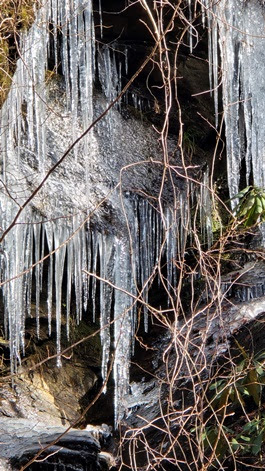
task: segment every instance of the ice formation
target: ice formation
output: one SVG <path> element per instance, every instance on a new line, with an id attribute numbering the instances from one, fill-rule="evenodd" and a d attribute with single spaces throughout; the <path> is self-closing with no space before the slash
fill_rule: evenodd
<path id="1" fill-rule="evenodd" d="M 52 319 L 56 319 L 58 367 L 60 363 L 62 319 L 66 319 L 66 331 L 68 336 L 73 291 L 77 324 L 91 304 L 94 318 L 100 313 L 102 353 L 102 378 L 106 380 L 112 341 L 115 349 L 114 370 L 115 386 L 115 422 L 119 421 L 123 412 L 123 399 L 128 390 L 130 357 L 133 347 L 137 310 L 143 305 L 145 329 L 148 329 L 148 290 L 157 274 L 156 266 L 162 254 L 167 264 L 166 285 L 172 293 L 178 276 L 174 260 L 178 252 L 183 253 L 187 228 L 187 187 L 180 192 L 179 209 L 165 208 L 163 223 L 158 209 L 146 199 L 130 194 L 124 195 L 121 216 L 126 233 L 122 234 L 96 225 L 90 226 L 88 213 L 91 208 L 89 190 L 91 186 L 89 169 L 93 166 L 95 175 L 97 167 L 97 141 L 103 134 L 110 147 L 117 120 L 110 112 L 96 129 L 97 137 L 91 132 L 71 154 L 72 163 L 60 170 L 60 180 L 51 175 L 48 191 L 43 191 L 24 209 L 15 225 L 3 240 L 0 256 L 1 268 L 1 282 L 5 314 L 5 330 L 10 342 L 11 369 L 15 372 L 25 348 L 25 318 L 35 316 L 38 334 L 40 326 L 40 302 L 44 279 L 44 267 L 41 261 L 46 256 L 47 311 L 49 334 L 52 330 Z M 95 105 L 93 101 L 93 82 L 95 75 L 95 44 L 91 1 L 73 0 L 48 0 L 36 14 L 36 20 L 29 32 L 22 35 L 20 42 L 21 57 L 18 61 L 12 87 L 0 114 L 2 171 L 0 200 L 1 210 L 1 231 L 6 230 L 12 222 L 19 208 L 39 183 L 51 166 L 59 157 L 51 144 L 53 134 L 48 128 L 56 113 L 65 124 L 71 122 L 71 136 L 62 136 L 62 142 L 75 139 L 93 120 Z M 127 50 L 123 50 L 124 64 L 106 45 L 98 50 L 97 72 L 106 101 L 110 103 L 120 91 L 122 67 L 128 73 Z M 54 66 L 51 77 L 56 76 L 59 67 L 63 76 L 66 107 L 58 103 L 54 116 L 47 99 L 48 63 L 51 59 Z M 110 338 L 110 322 L 114 322 L 114 339 Z M 114 166 L 111 154 L 105 165 Z M 66 285 L 66 298 L 62 299 L 63 285 Z M 113 198 L 121 206 L 118 192 Z M 100 178 L 94 185 L 101 191 Z M 70 174 L 72 178 L 64 178 L 64 172 Z M 36 307 L 32 313 L 32 302 Z"/>
<path id="2" fill-rule="evenodd" d="M 210 0 L 203 0 L 204 8 L 207 12 L 209 32 L 209 48 L 210 86 L 214 91 L 215 102 L 216 124 L 221 121 L 218 115 L 218 88 L 222 85 L 223 102 L 226 132 L 227 161 L 228 177 L 230 196 L 234 196 L 238 192 L 239 186 L 245 186 L 251 183 L 261 188 L 265 188 L 265 152 L 264 148 L 265 134 L 264 104 L 265 96 L 265 77 L 263 64 L 265 57 L 265 19 L 264 2 L 257 0 L 246 1 L 240 0 L 211 2 Z M 220 51 L 221 64 L 217 63 Z"/>

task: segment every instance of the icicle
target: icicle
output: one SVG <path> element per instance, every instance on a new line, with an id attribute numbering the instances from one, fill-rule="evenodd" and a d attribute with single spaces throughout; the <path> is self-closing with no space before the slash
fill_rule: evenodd
<path id="1" fill-rule="evenodd" d="M 82 290 L 81 303 L 83 300 L 83 308 L 85 312 L 87 311 L 88 297 L 89 296 L 88 289 L 88 279 L 87 274 L 82 270 L 89 270 L 89 264 L 87 251 L 88 247 L 86 236 L 86 230 L 82 228 L 81 233 L 81 255 L 82 271 L 81 275 L 82 279 Z"/>
<path id="2" fill-rule="evenodd" d="M 201 5 L 202 17 L 202 25 L 204 29 L 205 27 L 205 8 L 203 4 Z"/>
<path id="3" fill-rule="evenodd" d="M 25 268 L 31 267 L 33 263 L 33 253 L 32 249 L 33 245 L 33 229 L 32 224 L 29 224 L 28 233 L 28 234 L 25 258 Z M 32 289 L 32 270 L 30 270 L 26 275 L 27 292 L 26 295 L 25 316 L 31 317 L 31 311 Z"/>
<path id="4" fill-rule="evenodd" d="M 84 231 L 84 241 L 83 243 L 85 247 L 86 245 L 87 262 L 86 267 L 87 265 L 87 271 L 90 272 L 92 271 L 91 262 L 91 233 L 90 228 L 88 223 L 87 226 Z M 84 273 L 83 282 L 84 303 L 84 308 L 85 312 L 87 310 L 87 306 L 88 300 L 90 296 L 89 288 L 90 282 L 90 277 L 88 276 Z"/>
<path id="5" fill-rule="evenodd" d="M 264 111 L 260 104 L 264 102 L 265 79 L 263 68 L 259 66 L 263 60 L 265 47 L 263 7 L 261 3 L 245 3 L 238 0 L 229 3 L 224 0 L 212 5 L 208 0 L 204 0 L 204 5 L 206 9 L 209 29 L 209 49 L 210 77 L 212 63 L 215 80 L 214 87 L 216 87 L 218 74 L 217 53 L 217 45 L 216 36 L 218 23 L 222 74 L 223 99 L 226 127 L 226 136 L 228 179 L 230 197 L 234 196 L 239 191 L 239 185 L 242 159 L 245 159 L 247 184 L 252 171 L 254 184 L 263 188 L 265 183 L 264 160 L 264 148 L 263 144 L 265 136 Z M 215 100 L 217 107 L 217 93 Z"/>
<path id="6" fill-rule="evenodd" d="M 122 77 L 122 64 L 121 60 L 119 60 L 118 65 L 118 87 L 117 92 L 119 96 L 121 94 L 123 82 Z M 121 110 L 121 106 L 122 100 L 119 100 L 118 104 L 118 108 L 120 112 Z"/>
<path id="7" fill-rule="evenodd" d="M 203 242 L 207 244 L 209 248 L 212 244 L 213 240 L 212 227 L 212 205 L 211 194 L 209 190 L 209 173 L 208 168 L 204 174 L 201 186 L 200 195 L 200 203 L 201 201 L 200 210 L 200 223 Z"/>
<path id="8" fill-rule="evenodd" d="M 128 48 L 126 45 L 125 47 L 124 53 L 125 57 L 125 71 L 127 77 L 128 74 Z"/>
<path id="9" fill-rule="evenodd" d="M 99 11 L 100 27 L 100 36 L 102 40 L 103 37 L 103 24 L 102 13 L 102 9 L 101 0 L 97 0 L 99 1 Z"/>
<path id="10" fill-rule="evenodd" d="M 167 269 L 167 288 L 170 293 L 173 293 L 175 288 L 177 279 L 175 261 L 177 254 L 177 243 L 178 239 L 177 220 L 177 216 L 175 210 L 173 213 L 171 208 L 166 208 L 165 215 L 167 229 L 166 236 L 166 247 Z"/>
<path id="11" fill-rule="evenodd" d="M 44 257 L 45 247 L 45 234 L 44 230 L 41 230 L 41 246 L 40 257 L 42 261 Z M 40 291 L 42 291 L 43 283 L 43 263 L 41 263 L 40 266 Z M 42 228 L 42 225 L 41 226 Z"/>
<path id="12" fill-rule="evenodd" d="M 23 281 L 23 276 L 16 276 L 24 271 L 25 263 L 25 247 L 27 232 L 27 228 L 20 224 L 15 226 L 14 230 L 13 237 L 6 237 L 4 250 L 8 255 L 6 258 L 6 269 L 5 274 L 6 280 L 11 280 L 3 286 L 3 293 L 5 306 L 5 310 L 8 316 L 8 324 L 10 344 L 10 354 L 11 370 L 12 372 L 16 371 L 17 363 L 21 361 L 20 352 L 23 347 L 22 337 L 24 337 L 24 326 L 21 321 L 25 319 L 22 313 L 25 308 L 23 301 L 25 298 L 25 294 L 22 289 L 26 287 Z"/>
<path id="13" fill-rule="evenodd" d="M 207 12 L 207 19 L 209 31 L 208 29 L 208 48 L 209 74 L 209 83 L 210 93 L 212 96 L 213 86 L 213 82 L 212 78 L 213 74 L 213 60 L 212 53 L 213 49 L 212 44 L 212 20 L 213 22 L 212 15 L 212 10 L 210 9 L 209 0 L 204 0 L 206 12 Z"/>
<path id="14" fill-rule="evenodd" d="M 189 27 L 189 37 L 190 53 L 192 53 L 193 49 L 193 30 L 192 26 Z M 191 25 L 192 21 L 192 15 L 191 0 L 188 0 L 189 17 L 189 21 L 190 25 Z"/>
<path id="15" fill-rule="evenodd" d="M 92 257 L 93 257 L 91 266 L 92 272 L 96 274 L 97 273 L 97 269 L 98 249 L 98 242 L 97 237 L 95 233 L 93 233 L 92 236 Z M 92 287 L 91 294 L 93 310 L 93 322 L 97 321 L 96 320 L 96 291 L 97 281 L 95 277 L 92 277 Z"/>
<path id="16" fill-rule="evenodd" d="M 52 311 L 53 289 L 53 255 L 50 255 L 49 259 L 48 278 L 47 290 L 48 294 L 47 298 L 48 318 L 48 325 L 49 337 L 51 334 L 51 330 L 52 330 L 51 326 L 52 322 Z M 54 247 L 53 234 L 52 222 L 47 222 L 46 224 L 45 222 L 45 230 L 46 238 L 49 252 L 50 254 L 53 250 Z"/>
<path id="17" fill-rule="evenodd" d="M 73 272 L 73 242 L 72 240 L 68 242 L 67 247 L 67 285 L 66 306 L 66 329 L 67 339 L 69 339 L 70 333 L 69 324 L 70 326 L 71 305 L 72 282 Z"/>
<path id="18" fill-rule="evenodd" d="M 111 311 L 113 291 L 112 287 L 107 283 L 101 280 L 100 285 L 100 327 L 101 329 L 100 334 L 102 349 L 102 375 L 103 381 L 106 379 L 110 354 L 110 329 Z M 115 248 L 113 236 L 102 235 L 99 239 L 99 248 L 100 270 L 100 276 L 102 279 L 114 282 L 114 270 Z"/>
<path id="19" fill-rule="evenodd" d="M 110 47 L 104 45 L 102 48 L 98 48 L 98 67 L 99 79 L 101 84 L 102 90 L 106 98 L 108 103 L 111 103 L 117 96 L 119 89 L 119 77 L 116 63 L 115 46 L 113 43 L 112 48 L 113 46 L 112 55 Z M 107 127 L 111 142 L 114 135 L 113 130 L 113 126 L 115 121 L 112 117 L 112 109 L 105 118 L 105 122 L 107 123 Z"/>
<path id="20" fill-rule="evenodd" d="M 76 317 L 77 323 L 78 325 L 82 318 L 82 266 L 81 257 L 82 249 L 81 242 L 80 231 L 78 231 L 73 240 L 74 262 L 74 283 L 75 287 L 76 309 Z M 74 221 L 73 225 L 74 229 L 77 229 L 79 225 L 79 219 L 74 217 Z"/>
<path id="21" fill-rule="evenodd" d="M 141 286 L 143 290 L 142 295 L 143 304 L 144 322 L 144 328 L 146 333 L 148 330 L 148 310 L 147 306 L 148 302 L 148 290 L 149 286 L 148 279 L 150 274 L 149 271 L 149 242 L 150 244 L 149 234 L 147 229 L 148 215 L 147 217 L 148 207 L 148 203 L 144 200 L 140 200 L 139 205 L 139 222 L 140 244 L 139 260 L 140 270 L 140 276 Z M 144 285 L 146 287 L 143 289 Z"/>
<path id="22" fill-rule="evenodd" d="M 209 72 L 209 79 L 210 95 L 214 94 L 215 117 L 215 122 L 216 128 L 218 125 L 218 37 L 217 26 L 216 11 L 216 7 L 215 3 L 208 0 L 203 0 L 201 8 L 202 8 L 202 21 L 204 27 L 205 21 L 205 10 L 206 10 L 208 26 L 208 50 Z"/>
<path id="23" fill-rule="evenodd" d="M 62 2 L 62 7 L 60 10 L 60 15 L 59 17 L 61 26 L 62 36 L 62 58 L 61 56 L 62 64 L 62 70 L 64 77 L 66 89 L 67 108 L 70 109 L 71 105 L 71 95 L 70 82 L 69 67 L 68 44 L 68 27 L 69 9 L 68 2 Z"/>
<path id="24" fill-rule="evenodd" d="M 188 194 L 189 194 L 188 188 L 185 190 L 180 192 L 179 197 L 180 214 L 179 217 L 179 237 L 177 238 L 179 246 L 178 249 L 181 256 L 182 258 L 184 255 L 185 250 L 186 246 L 187 238 L 189 232 L 190 220 L 190 211 Z"/>
<path id="25" fill-rule="evenodd" d="M 75 140 L 77 136 L 77 126 L 78 104 L 78 53 L 79 55 L 78 42 L 77 14 L 77 4 L 78 0 L 71 0 L 73 1 L 69 23 L 69 60 L 70 72 L 71 94 L 71 103 L 72 125 L 72 139 Z M 74 153 L 75 157 L 77 160 L 78 150 L 78 146 L 74 146 Z"/>
<path id="26" fill-rule="evenodd" d="M 22 280 L 22 307 L 23 309 L 21 313 L 21 331 L 20 338 L 23 356 L 25 353 L 25 330 L 26 314 L 30 315 L 31 301 L 32 279 L 32 270 L 28 271 L 30 272 L 24 274 Z M 24 267 L 30 267 L 32 264 L 32 225 L 30 224 L 26 229 L 25 227 L 24 244 L 22 250 L 24 254 Z"/>
<path id="27" fill-rule="evenodd" d="M 215 16 L 212 23 L 212 52 L 213 81 L 214 97 L 215 119 L 215 125 L 217 129 L 218 127 L 218 37 L 217 26 L 215 18 Z M 214 8 L 214 5 L 211 7 Z"/>
<path id="28" fill-rule="evenodd" d="M 60 222 L 54 225 L 54 241 L 55 249 L 58 249 L 55 254 L 55 277 L 56 299 L 56 332 L 57 354 L 57 366 L 61 366 L 61 358 L 60 354 L 61 350 L 61 319 L 62 297 L 62 286 L 64 267 L 66 247 L 64 243 L 67 239 L 68 234 L 65 229 L 60 220 Z"/>
<path id="29" fill-rule="evenodd" d="M 132 319 L 131 316 L 131 310 L 130 308 L 132 303 L 130 297 L 126 294 L 118 289 L 116 288 L 114 300 L 114 317 L 115 321 L 114 326 L 115 353 L 114 370 L 115 389 L 114 406 L 114 415 L 115 427 L 122 417 L 124 412 L 124 398 L 127 393 L 128 395 L 129 381 L 129 370 L 131 351 L 131 336 L 127 334 L 130 332 Z M 128 291 L 130 275 L 129 274 L 131 269 L 130 264 L 129 247 L 125 241 L 116 240 L 115 275 L 115 285 L 119 288 L 124 289 Z"/>
<path id="30" fill-rule="evenodd" d="M 132 96 L 133 104 L 134 107 L 137 111 L 138 107 L 138 103 L 137 96 L 135 93 L 132 93 L 131 96 Z"/>
<path id="31" fill-rule="evenodd" d="M 34 234 L 35 256 L 35 263 L 37 263 L 36 267 L 35 268 L 35 276 L 36 290 L 35 294 L 36 298 L 36 320 L 37 336 L 39 339 L 40 329 L 40 318 L 39 320 L 40 313 L 39 308 L 40 310 L 40 264 L 38 263 L 40 260 L 40 236 L 41 228 L 40 224 L 36 223 L 38 224 L 34 224 L 33 229 Z"/>
<path id="32" fill-rule="evenodd" d="M 128 226 L 128 229 L 130 233 L 130 240 L 131 244 L 129 249 L 131 266 L 130 279 L 128 285 L 128 290 L 135 298 L 139 292 L 137 288 L 141 291 L 142 286 L 141 273 L 140 269 L 141 265 L 141 256 L 140 254 L 142 250 L 140 238 L 140 220 L 139 197 L 130 195 L 129 198 L 125 198 L 124 203 Z M 137 313 L 138 306 L 136 302 L 132 300 L 131 319 L 130 333 L 131 339 L 131 348 L 132 354 L 134 353 L 135 339 L 135 332 L 138 320 Z"/>
<path id="33" fill-rule="evenodd" d="M 78 28 L 78 32 L 79 42 L 78 47 L 80 52 L 79 63 L 79 81 L 80 103 L 83 126 L 85 130 L 93 120 L 93 53 L 92 49 L 93 25 L 91 1 L 89 1 L 85 10 L 79 15 Z M 87 137 L 85 142 L 87 146 L 88 137 Z"/>
<path id="34" fill-rule="evenodd" d="M 57 73 L 58 69 L 58 53 L 57 34 L 57 26 L 59 22 L 58 15 L 58 8 L 57 1 L 59 0 L 52 0 L 51 5 L 51 9 L 50 16 L 52 20 L 53 25 L 53 36 L 54 54 L 55 64 L 55 68 L 54 72 Z"/>

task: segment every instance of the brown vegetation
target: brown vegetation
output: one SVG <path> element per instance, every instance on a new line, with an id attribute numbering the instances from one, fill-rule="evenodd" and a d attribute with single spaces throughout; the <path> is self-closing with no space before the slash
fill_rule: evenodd
<path id="1" fill-rule="evenodd" d="M 34 7 L 37 3 L 36 0 L 0 0 L 0 107 L 5 99 L 12 81 L 12 76 L 14 72 L 17 58 L 19 57 L 19 38 L 20 32 L 29 28 L 34 19 Z"/>

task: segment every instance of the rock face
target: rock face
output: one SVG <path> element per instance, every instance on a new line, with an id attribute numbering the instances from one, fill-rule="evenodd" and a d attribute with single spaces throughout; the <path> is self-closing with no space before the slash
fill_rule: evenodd
<path id="1" fill-rule="evenodd" d="M 48 351 L 56 354 L 54 347 L 54 341 L 49 338 L 42 338 L 42 342 L 31 341 L 34 348 L 26 350 L 27 359 L 19 369 L 19 374 L 13 382 L 13 388 L 5 381 L 1 387 L 1 397 L 0 416 L 13 418 L 18 417 L 31 418 L 43 424 L 60 425 L 74 423 L 80 416 L 89 403 L 87 396 L 90 390 L 95 395 L 100 378 L 101 363 L 99 337 L 96 342 L 98 357 L 96 362 L 91 354 L 96 343 L 90 340 L 82 343 L 82 353 L 77 349 L 70 351 L 63 359 L 63 368 L 56 367 L 56 359 L 51 360 L 36 368 L 38 361 L 46 360 Z"/>
<path id="2" fill-rule="evenodd" d="M 76 430 L 71 430 L 65 433 L 67 429 L 58 426 L 42 425 L 36 422 L 25 419 L 1 419 L 0 431 L 1 441 L 1 446 L 0 453 L 1 457 L 0 468 L 5 471 L 10 467 L 14 470 L 20 469 L 27 464 L 34 456 L 38 454 L 38 456 L 33 464 L 26 468 L 30 470 L 46 470 L 63 469 L 67 471 L 73 470 L 98 471 L 109 469 L 107 456 L 100 455 L 100 441 L 106 444 L 110 437 L 110 433 L 106 425 L 104 430 L 96 429 L 94 431 Z M 43 449 L 45 449 L 42 453 L 38 453 Z"/>

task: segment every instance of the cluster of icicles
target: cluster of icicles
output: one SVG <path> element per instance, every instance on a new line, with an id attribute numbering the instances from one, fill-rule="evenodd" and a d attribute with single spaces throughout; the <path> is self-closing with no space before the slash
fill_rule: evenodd
<path id="1" fill-rule="evenodd" d="M 175 284 L 177 275 L 173 261 L 181 247 L 175 241 L 180 239 L 181 227 L 187 227 L 185 219 L 185 196 L 182 205 L 183 224 L 176 223 L 172 211 L 166 209 L 162 224 L 160 214 L 144 200 L 133 198 L 127 206 L 131 231 L 130 248 L 129 237 L 122 239 L 91 230 L 79 215 L 65 222 L 64 218 L 39 224 L 36 214 L 30 206 L 26 208 L 17 224 L 4 240 L 1 252 L 1 275 L 5 313 L 6 334 L 10 340 L 11 365 L 14 371 L 24 349 L 25 318 L 32 315 L 32 272 L 29 268 L 35 262 L 34 276 L 37 331 L 39 327 L 40 296 L 43 276 L 42 264 L 38 263 L 44 255 L 44 247 L 56 252 L 49 259 L 47 290 L 49 331 L 51 331 L 52 308 L 55 297 L 56 311 L 58 364 L 60 360 L 61 315 L 63 274 L 67 272 L 66 317 L 66 328 L 69 335 L 71 292 L 74 286 L 77 322 L 90 301 L 96 316 L 96 295 L 100 300 L 100 318 L 102 349 L 102 377 L 106 379 L 111 341 L 109 323 L 114 318 L 114 346 L 116 350 L 114 365 L 116 422 L 122 417 L 124 395 L 128 389 L 130 356 L 132 351 L 137 308 L 136 297 L 140 295 L 147 329 L 148 310 L 148 281 L 158 260 L 162 241 L 166 240 L 164 251 L 167 264 L 167 283 L 169 288 Z M 20 152 L 25 144 L 23 136 L 27 134 L 27 150 L 36 156 L 40 180 L 47 170 L 45 158 L 47 150 L 45 123 L 46 92 L 45 75 L 48 68 L 48 60 L 52 55 L 56 70 L 60 61 L 66 87 L 67 107 L 71 112 L 73 123 L 73 140 L 76 136 L 77 121 L 81 119 L 84 130 L 93 120 L 93 83 L 95 71 L 95 44 L 92 9 L 92 1 L 48 0 L 36 14 L 36 20 L 28 34 L 21 38 L 21 55 L 10 92 L 1 112 L 2 185 L 16 196 L 15 202 L 5 190 L 1 194 L 1 229 L 7 229 L 30 188 L 24 188 L 18 178 L 20 167 Z M 223 99 L 226 131 L 228 178 L 231 197 L 238 191 L 242 161 L 246 170 L 246 184 L 252 178 L 257 187 L 265 187 L 264 164 L 265 121 L 264 116 L 265 75 L 261 65 L 265 62 L 263 3 L 257 1 L 223 0 L 214 4 L 209 0 L 204 0 L 202 10 L 208 21 L 209 37 L 210 88 L 214 89 L 216 121 L 218 125 L 218 90 L 220 83 L 218 64 L 218 46 L 221 54 Z M 103 91 L 110 102 L 121 89 L 121 62 L 115 63 L 115 56 L 108 47 L 102 47 L 98 67 L 98 74 Z M 208 241 L 211 237 L 211 224 L 206 213 L 210 211 L 210 201 L 206 191 L 202 190 L 201 198 L 207 210 L 203 214 Z M 90 281 L 86 272 L 96 273 L 99 265 L 99 276 L 109 282 L 99 281 L 92 276 Z M 53 41 L 51 50 L 50 34 L 48 26 L 53 28 Z M 127 53 L 125 48 L 123 68 L 127 69 Z M 138 98 L 132 97 L 136 105 L 141 108 Z M 20 112 L 26 108 L 26 116 Z M 51 292 L 55 286 L 55 296 Z"/>
<path id="2" fill-rule="evenodd" d="M 100 312 L 100 332 L 102 347 L 102 376 L 104 381 L 107 376 L 112 340 L 115 353 L 113 372 L 115 383 L 115 423 L 122 417 L 124 396 L 128 392 L 130 359 L 133 349 L 137 310 L 140 304 L 143 308 L 146 330 L 148 323 L 148 288 L 160 255 L 160 246 L 164 243 L 164 256 L 167 262 L 167 285 L 170 290 L 176 282 L 176 268 L 173 262 L 176 257 L 178 240 L 184 239 L 183 229 L 186 225 L 187 198 L 183 198 L 182 209 L 183 225 L 178 223 L 169 208 L 164 211 L 163 224 L 159 212 L 143 199 L 128 196 L 126 205 L 127 221 L 131 232 L 122 238 L 90 229 L 84 215 L 75 210 L 73 218 L 64 218 L 64 210 L 58 198 L 58 207 L 54 208 L 54 215 L 46 215 L 47 221 L 30 204 L 25 208 L 13 229 L 5 237 L 0 253 L 2 290 L 5 314 L 5 336 L 9 338 L 11 367 L 15 371 L 25 350 L 25 322 L 27 317 L 35 317 L 38 335 L 40 328 L 40 304 L 43 286 L 47 292 L 47 311 L 49 334 L 52 330 L 52 320 L 56 319 L 58 367 L 61 363 L 61 330 L 64 323 L 68 337 L 71 311 L 71 298 L 75 299 L 76 322 L 80 322 L 83 313 L 90 305 L 93 318 Z M 48 169 L 46 129 L 46 93 L 45 76 L 48 66 L 48 59 L 52 58 L 56 69 L 60 62 L 66 90 L 66 105 L 72 116 L 72 139 L 76 138 L 77 120 L 85 130 L 93 120 L 93 83 L 95 71 L 95 43 L 91 0 L 84 2 L 80 0 L 48 0 L 36 14 L 36 20 L 28 33 L 20 38 L 21 57 L 18 61 L 11 89 L 1 112 L 2 190 L 0 196 L 2 230 L 7 229 L 32 189 L 25 178 L 20 178 L 24 149 L 35 158 L 40 182 Z M 119 93 L 121 85 L 121 65 L 115 62 L 115 56 L 108 47 L 102 47 L 97 66 L 98 74 L 104 94 L 109 102 Z M 45 262 L 48 267 L 48 275 L 41 261 L 47 254 L 47 248 L 50 255 Z M 66 300 L 62 293 L 62 283 L 66 278 Z M 127 58 L 125 50 L 123 67 L 127 70 Z M 89 135 L 83 144 L 85 149 L 89 144 Z M 101 281 L 88 274 L 98 274 Z M 107 119 L 111 134 L 111 118 Z M 49 35 L 52 26 L 53 42 Z M 111 340 L 110 329 L 114 334 Z M 111 321 L 115 327 L 110 328 Z"/>
<path id="3" fill-rule="evenodd" d="M 46 283 L 49 334 L 52 330 L 53 306 L 55 300 L 58 362 L 60 366 L 62 315 L 62 304 L 65 303 L 66 331 L 69 337 L 72 291 L 74 291 L 76 319 L 79 323 L 83 313 L 90 305 L 94 321 L 99 310 L 100 318 L 102 353 L 102 378 L 106 380 L 110 356 L 111 342 L 110 323 L 113 322 L 115 358 L 113 368 L 115 383 L 115 423 L 121 419 L 124 408 L 123 401 L 128 390 L 130 357 L 133 351 L 137 309 L 142 305 L 146 330 L 148 326 L 148 288 L 156 273 L 154 269 L 161 255 L 160 248 L 164 245 L 163 255 L 167 264 L 167 286 L 170 291 L 176 284 L 177 274 L 174 260 L 179 252 L 183 251 L 188 223 L 187 194 L 180 203 L 181 211 L 178 217 L 167 207 L 162 218 L 158 211 L 145 200 L 137 197 L 128 197 L 126 205 L 127 219 L 130 234 L 121 239 L 112 233 L 106 234 L 90 229 L 88 222 L 76 211 L 72 218 L 65 219 L 60 203 L 54 212 L 58 218 L 39 223 L 43 219 L 30 204 L 24 209 L 17 223 L 4 239 L 0 255 L 2 288 L 5 313 L 5 334 L 10 340 L 11 369 L 15 371 L 25 350 L 25 321 L 27 317 L 36 317 L 37 334 L 40 328 L 40 301 L 44 278 L 44 270 L 41 262 L 48 247 L 48 273 Z M 28 33 L 21 37 L 21 57 L 18 61 L 11 89 L 1 112 L 2 191 L 0 195 L 1 215 L 0 225 L 3 231 L 11 224 L 18 210 L 31 190 L 20 178 L 21 154 L 25 146 L 28 152 L 36 157 L 40 181 L 47 171 L 46 153 L 47 147 L 45 123 L 46 119 L 46 93 L 45 76 L 48 66 L 48 60 L 52 57 L 56 69 L 60 61 L 66 89 L 67 105 L 72 117 L 72 139 L 76 138 L 77 120 L 85 130 L 93 120 L 93 83 L 95 71 L 95 45 L 92 8 L 92 1 L 72 0 L 48 0 L 36 14 L 36 20 Z M 104 94 L 109 102 L 115 98 L 121 87 L 121 64 L 115 62 L 115 56 L 108 47 L 102 47 L 98 66 L 98 74 Z M 199 196 L 205 210 L 201 215 L 202 221 L 210 211 L 210 199 L 207 190 L 207 174 Z M 209 244 L 211 237 L 210 223 L 208 219 L 205 224 Z M 66 277 L 66 299 L 62 299 L 62 284 Z M 123 67 L 127 70 L 127 55 L 125 50 Z M 51 48 L 50 30 L 52 24 L 53 40 Z M 37 306 L 32 313 L 32 299 Z M 98 274 L 100 280 L 88 274 Z M 84 142 L 89 145 L 89 135 Z"/>
<path id="4" fill-rule="evenodd" d="M 251 182 L 260 188 L 265 188 L 265 152 L 264 148 L 265 136 L 265 113 L 264 109 L 265 93 L 265 75 L 264 71 L 265 51 L 265 31 L 264 2 L 257 0 L 221 0 L 217 2 L 210 0 L 203 0 L 202 4 L 203 18 L 207 17 L 209 32 L 208 38 L 210 86 L 214 93 L 216 126 L 223 121 L 218 114 L 218 90 L 222 86 L 223 105 L 225 122 L 227 157 L 227 171 L 229 188 L 231 197 L 238 193 L 240 183 L 246 186 Z M 220 55 L 221 64 L 217 63 Z"/>

